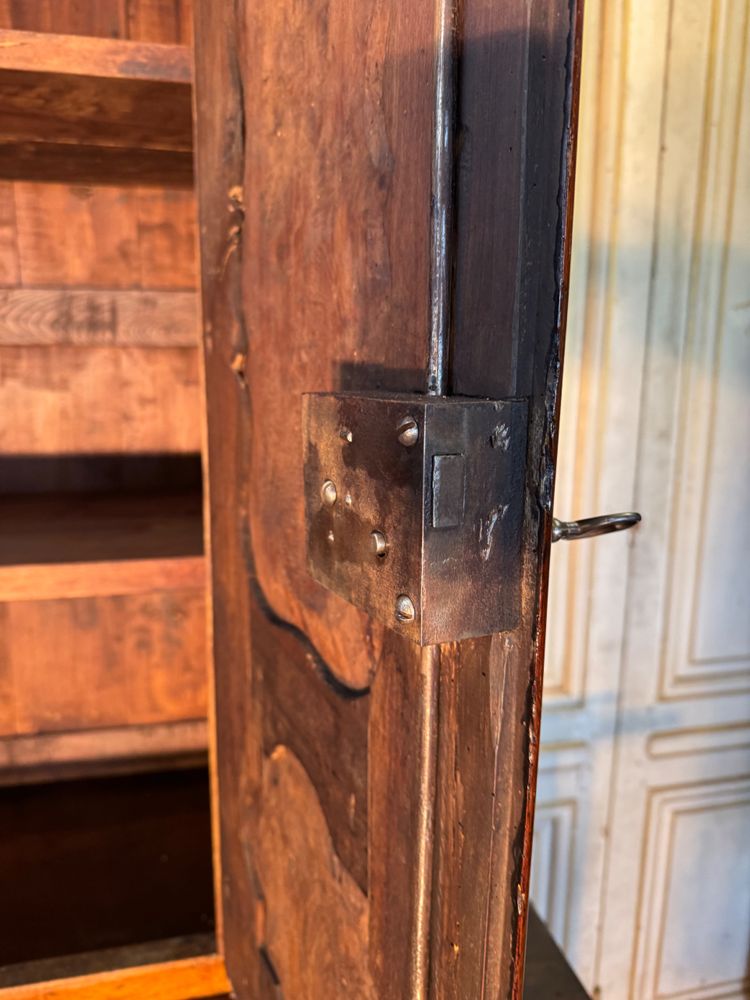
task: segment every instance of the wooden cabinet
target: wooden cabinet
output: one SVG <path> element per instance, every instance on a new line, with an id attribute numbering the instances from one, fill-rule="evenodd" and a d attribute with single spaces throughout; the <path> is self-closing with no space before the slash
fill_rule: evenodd
<path id="1" fill-rule="evenodd" d="M 227 983 L 215 952 L 208 777 L 206 582 L 202 518 L 201 446 L 204 410 L 201 386 L 192 141 L 190 10 L 188 3 L 39 3 L 0 3 L 0 823 L 4 829 L 0 854 L 0 991 L 9 996 L 55 996 L 55 988 L 31 984 L 64 976 L 60 989 L 75 992 L 75 974 L 148 963 L 148 970 L 119 974 L 134 983 L 132 995 L 195 996 L 223 990 Z"/>
<path id="2" fill-rule="evenodd" d="M 205 610 L 200 497 L 186 494 L 57 493 L 0 499 L 0 614 L 3 624 L 3 696 L 0 712 L 0 783 L 24 767 L 40 768 L 48 775 L 56 761 L 69 767 L 75 761 L 95 767 L 107 760 L 195 751 L 206 746 L 206 673 Z"/>
<path id="3" fill-rule="evenodd" d="M 127 881 L 146 879 L 165 830 L 186 845 L 193 800 L 159 826 L 182 781 L 167 779 L 153 816 L 146 806 L 152 777 L 194 773 L 211 745 L 213 855 L 218 932 L 201 958 L 173 940 L 159 965 L 149 948 L 109 956 L 120 972 L 93 974 L 103 954 L 55 973 L 48 964 L 31 977 L 68 976 L 48 985 L 12 986 L 7 1000 L 103 997 L 185 1000 L 230 992 L 238 998 L 417 1000 L 520 996 L 523 977 L 559 380 L 564 330 L 581 5 L 562 0 L 316 2 L 199 0 L 195 18 L 197 224 L 192 182 L 189 12 L 185 3 L 156 0 L 42 0 L 22 5 L 0 0 L 0 412 L 0 615 L 0 750 L 6 786 L 31 815 L 38 799 L 18 791 L 68 779 L 67 806 L 105 775 L 131 798 L 76 810 L 92 817 L 91 839 L 74 823 L 69 852 L 97 867 L 104 830 L 112 837 L 116 898 L 134 899 Z M 524 525 L 512 528 L 518 613 L 506 632 L 422 648 L 320 587 L 306 571 L 300 396 L 333 389 L 514 399 L 529 421 L 513 447 L 522 460 L 508 485 Z M 210 596 L 204 587 L 201 481 L 204 422 L 209 478 Z M 487 553 L 504 513 L 496 498 L 470 539 Z M 181 892 L 206 877 L 206 865 L 165 848 L 164 864 L 183 862 Z M 508 426 L 481 435 L 484 450 L 504 449 Z M 196 246 L 199 235 L 202 297 L 199 353 Z M 127 850 L 131 826 L 151 851 Z M 6 869 L 29 862 L 21 842 Z M 207 794 L 201 842 L 209 855 Z M 67 816 L 58 796 L 48 815 Z"/>
<path id="4" fill-rule="evenodd" d="M 25 180 L 68 180 L 74 183 L 139 183 L 190 186 L 192 181 L 192 126 L 190 80 L 190 53 L 187 46 L 0 29 L 0 46 L 3 52 L 0 70 L 2 149 L 1 177 Z"/>
<path id="5" fill-rule="evenodd" d="M 5 782 L 27 767 L 48 775 L 53 766 L 97 768 L 107 761 L 190 753 L 206 746 L 205 580 L 201 520 L 200 463 L 202 412 L 198 340 L 195 213 L 192 185 L 191 52 L 179 39 L 187 29 L 160 18 L 98 23 L 94 4 L 87 20 L 79 13 L 31 4 L 0 19 L 0 411 L 0 612 L 3 656 L 0 666 L 0 752 Z M 106 26 L 130 37 L 87 34 Z"/>

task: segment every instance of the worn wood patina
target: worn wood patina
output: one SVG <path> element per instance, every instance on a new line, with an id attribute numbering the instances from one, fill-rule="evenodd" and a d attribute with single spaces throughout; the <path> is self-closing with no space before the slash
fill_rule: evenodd
<path id="1" fill-rule="evenodd" d="M 439 0 L 429 5 L 394 0 L 202 3 L 196 6 L 197 177 L 199 190 L 208 428 L 218 781 L 225 949 L 229 972 L 237 997 L 517 997 L 521 996 L 540 703 L 546 584 L 565 307 L 581 10 L 576 0 Z M 516 628 L 487 637 L 421 649 L 321 587 L 306 571 L 301 402 L 303 393 L 351 390 L 525 399 L 529 415 L 520 558 L 520 618 Z"/>

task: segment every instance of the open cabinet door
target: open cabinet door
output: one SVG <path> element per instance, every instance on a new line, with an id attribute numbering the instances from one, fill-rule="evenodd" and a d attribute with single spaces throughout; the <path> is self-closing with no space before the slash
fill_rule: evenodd
<path id="1" fill-rule="evenodd" d="M 218 811 L 224 952 L 238 998 L 498 998 L 521 996 L 540 708 L 545 609 L 568 262 L 581 11 L 574 0 L 200 0 L 196 12 L 197 175 L 199 192 L 208 437 Z M 506 474 L 491 505 L 475 497 L 473 466 L 432 466 L 408 506 L 396 466 L 369 453 L 349 464 L 346 450 L 372 431 L 389 456 L 404 425 L 385 413 L 384 392 L 422 419 L 419 401 L 454 399 L 443 455 L 422 455 L 428 461 L 463 458 L 451 435 L 494 453 Z M 405 549 L 422 545 L 421 584 L 409 607 L 395 604 L 405 594 L 359 583 L 361 551 L 341 549 L 329 530 L 333 563 L 318 544 L 325 517 L 358 518 L 369 535 L 379 524 L 346 481 L 324 485 L 325 463 L 335 452 L 340 469 L 395 504 L 385 512 Z M 432 591 L 431 574 L 442 558 L 428 543 L 431 529 L 451 525 L 458 506 L 464 547 Z M 303 394 L 354 393 L 342 404 L 337 438 Z M 492 400 L 500 417 L 492 427 L 477 423 L 457 397 Z M 436 626 L 419 631 L 430 600 Z M 345 577 L 355 604 L 340 596 Z M 391 567 L 402 557 L 391 541 Z"/>

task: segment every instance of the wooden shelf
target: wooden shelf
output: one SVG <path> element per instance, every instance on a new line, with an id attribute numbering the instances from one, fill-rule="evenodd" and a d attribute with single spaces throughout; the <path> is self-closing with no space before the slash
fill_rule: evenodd
<path id="1" fill-rule="evenodd" d="M 118 976 L 115 992 L 118 1000 L 122 998 L 120 977 L 125 980 L 133 971 L 143 972 L 145 967 L 185 965 L 189 962 L 206 963 L 213 956 L 217 961 L 215 934 L 201 933 L 181 937 L 36 960 L 0 968 L 0 989 L 10 993 L 0 992 L 1 1000 L 15 1000 L 19 990 L 24 991 L 19 995 L 38 999 L 57 995 L 57 989 L 62 989 L 62 996 L 80 997 L 80 993 L 66 989 L 72 978 L 77 979 L 80 990 L 82 976 L 90 982 L 100 980 L 100 998 L 112 995 L 112 971 Z M 182 1000 L 194 994 L 182 992 L 176 995 Z M 160 981 L 159 1000 L 164 1000 L 163 986 Z M 224 979 L 224 992 L 229 990 L 229 984 Z M 143 1000 L 143 994 L 135 993 L 139 1000 Z M 206 992 L 199 995 L 206 1000 Z"/>
<path id="2" fill-rule="evenodd" d="M 12 914 L 12 922 L 4 920 L 0 951 L 1 985 L 17 977 L 19 965 L 57 956 L 73 956 L 130 944 L 135 945 L 212 931 L 214 922 L 209 771 L 204 767 L 125 775 L 110 778 L 5 788 L 0 795 L 0 895 L 4 914 Z M 103 995 L 117 998 L 118 990 Z"/>
<path id="3" fill-rule="evenodd" d="M 0 498 L 0 602 L 62 599 L 108 595 L 121 595 L 204 586 L 200 495 L 193 494 L 163 495 L 56 495 Z"/>
<path id="4" fill-rule="evenodd" d="M 191 85 L 192 73 L 189 47 L 182 45 L 172 45 L 81 35 L 70 35 L 8 29 L 0 29 L 0 66 L 4 69 L 48 74 L 131 80 Z"/>
<path id="5" fill-rule="evenodd" d="M 190 52 L 186 46 L 153 44 L 111 39 L 7 30 L 0 30 L 0 179 L 54 181 L 90 184 L 149 184 L 187 187 L 192 185 L 192 128 Z"/>
<path id="6" fill-rule="evenodd" d="M 0 620 L 3 636 L 4 677 L 10 679 L 0 702 L 0 738 L 7 738 L 5 766 L 33 767 L 50 755 L 62 767 L 78 759 L 143 757 L 158 754 L 158 743 L 169 755 L 177 752 L 181 740 L 196 741 L 194 730 L 165 727 L 167 723 L 193 723 L 206 717 L 205 566 L 202 550 L 201 502 L 199 493 L 150 495 L 119 493 L 115 495 L 75 494 L 31 495 L 0 498 Z"/>
<path id="7" fill-rule="evenodd" d="M 205 766 L 207 762 L 208 738 L 206 719 L 172 722 L 26 735 L 0 736 L 0 787 L 6 786 L 156 770 L 167 768 Z"/>

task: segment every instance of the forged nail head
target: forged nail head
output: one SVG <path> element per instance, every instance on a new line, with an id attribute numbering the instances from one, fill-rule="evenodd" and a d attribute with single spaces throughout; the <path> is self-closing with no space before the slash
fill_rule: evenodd
<path id="1" fill-rule="evenodd" d="M 336 503 L 337 497 L 337 492 L 335 484 L 330 480 L 325 480 L 321 487 L 321 499 L 326 506 L 331 507 Z"/>
<path id="2" fill-rule="evenodd" d="M 411 447 L 415 445 L 419 438 L 419 426 L 416 420 L 411 417 L 407 417 L 398 425 L 398 441 L 405 447 Z"/>
<path id="3" fill-rule="evenodd" d="M 406 623 L 414 621 L 416 617 L 416 610 L 413 602 L 409 596 L 401 594 L 397 599 L 396 604 L 396 617 L 399 622 Z"/>
<path id="4" fill-rule="evenodd" d="M 383 532 L 377 530 L 371 531 L 371 547 L 374 554 L 379 557 L 385 556 L 388 545 L 386 537 Z"/>

